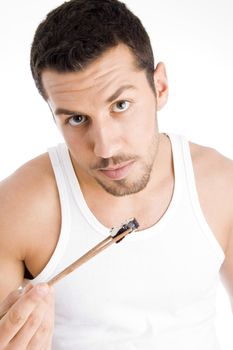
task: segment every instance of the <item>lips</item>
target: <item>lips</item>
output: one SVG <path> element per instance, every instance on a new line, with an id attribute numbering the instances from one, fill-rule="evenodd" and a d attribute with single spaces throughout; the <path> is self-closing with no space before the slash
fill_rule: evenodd
<path id="1" fill-rule="evenodd" d="M 130 161 L 132 162 L 129 162 L 114 168 L 112 167 L 113 168 L 104 169 L 100 169 L 101 173 L 102 173 L 107 177 L 113 180 L 120 180 L 126 177 L 131 169 L 133 165 L 134 162 Z"/>

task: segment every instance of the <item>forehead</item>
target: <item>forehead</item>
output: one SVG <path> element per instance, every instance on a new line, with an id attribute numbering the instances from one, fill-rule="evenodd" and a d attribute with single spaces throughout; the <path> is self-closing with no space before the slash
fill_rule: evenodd
<path id="1" fill-rule="evenodd" d="M 126 84 L 130 82 L 136 83 L 139 72 L 136 67 L 135 58 L 127 46 L 122 44 L 110 49 L 84 69 L 77 72 L 73 72 L 61 73 L 51 69 L 45 70 L 42 74 L 42 82 L 49 100 L 58 95 L 61 97 L 72 93 L 84 93 L 93 90 L 97 90 L 94 92 L 100 92 L 106 89 L 110 86 L 119 87 L 119 84 Z"/>

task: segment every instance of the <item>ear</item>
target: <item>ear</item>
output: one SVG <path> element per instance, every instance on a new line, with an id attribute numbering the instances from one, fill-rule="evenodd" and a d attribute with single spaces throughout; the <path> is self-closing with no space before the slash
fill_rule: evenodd
<path id="1" fill-rule="evenodd" d="M 156 92 L 157 108 L 157 110 L 161 110 L 166 103 L 168 98 L 168 84 L 165 66 L 161 61 L 160 63 L 158 63 L 154 71 L 154 80 Z"/>

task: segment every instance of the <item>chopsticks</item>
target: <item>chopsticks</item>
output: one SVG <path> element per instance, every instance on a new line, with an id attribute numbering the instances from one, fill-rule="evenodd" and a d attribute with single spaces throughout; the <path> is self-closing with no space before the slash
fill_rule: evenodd
<path id="1" fill-rule="evenodd" d="M 65 277 L 86 262 L 114 243 L 119 243 L 125 236 L 134 231 L 140 226 L 135 218 L 132 218 L 128 220 L 121 226 L 117 228 L 112 228 L 110 231 L 110 235 L 98 244 L 91 249 L 86 253 L 63 270 L 48 281 L 48 285 L 52 286 L 53 285 Z"/>

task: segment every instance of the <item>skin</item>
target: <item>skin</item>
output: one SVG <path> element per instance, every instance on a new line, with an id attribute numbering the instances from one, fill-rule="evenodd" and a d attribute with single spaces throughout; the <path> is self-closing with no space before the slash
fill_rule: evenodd
<path id="1" fill-rule="evenodd" d="M 0 349 L 51 349 L 51 338 L 53 326 L 53 314 L 54 304 L 51 291 L 46 284 L 39 284 L 35 287 L 32 287 L 32 285 L 28 284 L 23 291 L 14 291 L 9 294 L 0 305 L 0 313 L 1 317 L 0 324 Z M 47 313 L 51 315 L 51 317 L 47 317 Z"/>
<path id="2" fill-rule="evenodd" d="M 167 103 L 168 87 L 165 68 L 162 63 L 157 64 L 154 74 L 156 97 L 149 84 L 144 71 L 136 70 L 132 53 L 123 45 L 119 45 L 107 52 L 83 71 L 63 74 L 52 70 L 47 70 L 42 73 L 42 80 L 48 97 L 47 101 L 70 152 L 71 158 L 87 204 L 99 221 L 109 228 L 120 223 L 130 217 L 136 217 L 142 230 L 156 223 L 165 212 L 172 198 L 174 178 L 170 140 L 165 135 L 159 133 L 157 122 L 157 112 Z M 29 287 L 24 294 L 9 294 L 22 283 L 25 264 L 34 277 L 44 268 L 52 255 L 59 237 L 61 220 L 59 200 L 55 180 L 47 153 L 28 162 L 0 184 L 0 265 L 1 269 L 0 278 L 0 314 L 10 310 L 0 321 L 0 333 L 6 345 L 15 342 L 10 349 L 15 349 L 24 342 L 38 342 L 36 335 L 40 329 L 47 329 L 46 336 L 42 337 L 45 341 L 44 349 L 48 348 L 52 333 L 53 301 L 52 291 L 48 289 L 46 295 L 42 295 L 34 288 Z M 226 257 L 220 274 L 233 301 L 233 191 L 232 187 L 233 169 L 233 162 L 212 149 L 190 143 L 190 147 L 199 199 L 204 214 L 208 223 L 224 252 Z M 11 313 L 16 309 L 22 310 L 27 305 L 27 314 L 23 319 L 12 321 Z M 34 315 L 39 315 L 36 322 L 28 323 L 28 319 L 34 319 Z M 22 345 L 20 349 L 31 349 L 30 345 Z M 5 330 L 7 323 L 11 335 Z M 45 313 L 49 325 L 45 325 Z M 8 349 L 7 345 L 0 349 Z M 117 90 L 123 86 L 124 90 Z"/>

